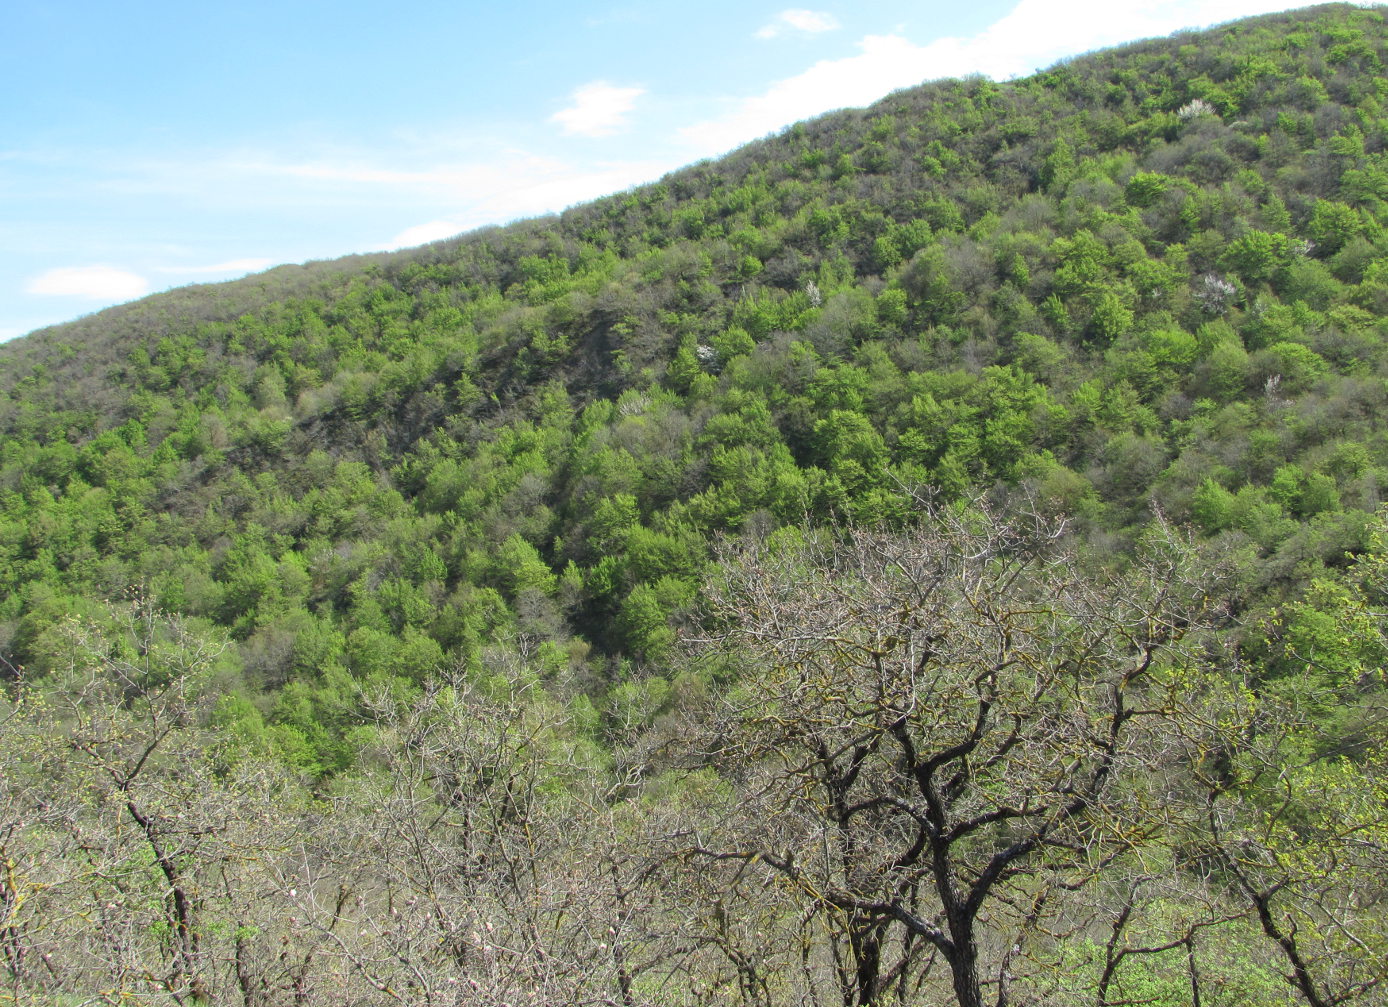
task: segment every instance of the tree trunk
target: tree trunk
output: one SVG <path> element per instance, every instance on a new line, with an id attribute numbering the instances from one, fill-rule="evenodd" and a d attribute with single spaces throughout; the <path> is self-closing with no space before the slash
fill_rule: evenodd
<path id="1" fill-rule="evenodd" d="M 952 951 L 948 956 L 954 990 L 959 1007 L 983 1007 L 983 1003 L 977 965 L 978 950 L 972 928 L 972 919 L 951 919 Z"/>
<path id="2" fill-rule="evenodd" d="M 862 1007 L 868 1007 L 875 1002 L 878 987 L 881 962 L 880 928 L 869 921 L 854 926 L 851 935 L 851 943 L 856 965 L 855 980 L 857 1003 Z"/>

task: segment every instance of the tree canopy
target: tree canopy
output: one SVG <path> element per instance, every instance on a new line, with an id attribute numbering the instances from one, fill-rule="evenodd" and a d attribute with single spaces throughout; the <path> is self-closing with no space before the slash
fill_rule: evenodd
<path id="1" fill-rule="evenodd" d="M 3 988 L 16 1002 L 459 1003 L 727 1003 L 1375 1004 L 1383 995 L 1384 486 L 1388 484 L 1388 92 L 1383 9 L 1331 4 L 1092 53 L 1019 81 L 940 80 L 795 126 L 726 157 L 555 215 L 400 252 L 283 268 L 239 282 L 171 291 L 0 346 L 0 942 Z"/>

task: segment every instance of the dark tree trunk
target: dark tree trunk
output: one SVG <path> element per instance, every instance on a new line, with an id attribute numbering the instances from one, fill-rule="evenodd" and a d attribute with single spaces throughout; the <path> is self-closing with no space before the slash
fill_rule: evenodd
<path id="1" fill-rule="evenodd" d="M 951 970 L 953 986 L 959 1007 L 983 1007 L 983 1002 L 977 967 L 977 950 L 971 919 L 960 919 L 957 924 L 951 926 L 953 941 L 953 953 L 947 956 Z"/>

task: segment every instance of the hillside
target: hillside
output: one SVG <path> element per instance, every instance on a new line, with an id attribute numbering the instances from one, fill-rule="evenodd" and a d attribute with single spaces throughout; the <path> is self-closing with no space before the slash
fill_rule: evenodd
<path id="1" fill-rule="evenodd" d="M 551 1003 L 1068 1003 L 1382 1003 L 1387 852 L 1381 769 L 1388 464 L 1388 38 L 1383 9 L 1332 4 L 1090 54 L 1021 81 L 942 80 L 795 126 L 726 157 L 563 213 L 400 252 L 279 268 L 238 282 L 176 290 L 0 345 L 0 652 L 10 693 L 0 746 L 13 770 L 0 820 L 0 973 L 17 1002 L 498 1003 L 531 993 Z"/>

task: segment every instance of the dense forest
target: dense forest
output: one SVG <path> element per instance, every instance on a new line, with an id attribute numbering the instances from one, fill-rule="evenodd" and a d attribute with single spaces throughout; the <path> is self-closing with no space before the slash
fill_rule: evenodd
<path id="1" fill-rule="evenodd" d="M 1388 1004 L 1388 36 L 1383 9 L 1333 4 L 1089 54 L 1020 81 L 942 80 L 811 121 L 648 185 L 566 211 L 409 250 L 277 269 L 227 285 L 185 287 L 0 345 L 0 1001 L 19 1004 L 454 1005 L 1295 1005 Z"/>

